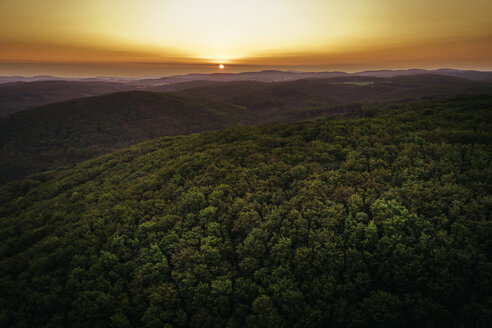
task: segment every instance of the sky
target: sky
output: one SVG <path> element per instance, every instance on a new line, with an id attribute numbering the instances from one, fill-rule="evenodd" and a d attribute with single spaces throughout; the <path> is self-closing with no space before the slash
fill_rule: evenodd
<path id="1" fill-rule="evenodd" d="M 47 74 L 65 76 L 158 76 L 184 73 L 217 71 L 219 64 L 225 64 L 225 71 L 233 72 L 272 69 L 314 71 L 339 70 L 351 72 L 369 69 L 439 68 L 448 67 L 467 69 L 492 70 L 492 0 L 415 0 L 411 1 L 393 0 L 121 0 L 0 0 L 0 75 L 32 75 Z"/>

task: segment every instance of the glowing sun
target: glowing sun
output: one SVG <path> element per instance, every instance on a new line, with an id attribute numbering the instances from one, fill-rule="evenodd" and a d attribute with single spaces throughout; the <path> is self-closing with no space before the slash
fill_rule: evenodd
<path id="1" fill-rule="evenodd" d="M 224 69 L 225 66 L 222 64 L 221 64 L 218 66 L 220 70 Z"/>

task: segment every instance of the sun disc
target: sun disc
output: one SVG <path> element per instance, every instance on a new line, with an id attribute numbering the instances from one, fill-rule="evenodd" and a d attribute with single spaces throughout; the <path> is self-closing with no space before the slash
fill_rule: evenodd
<path id="1" fill-rule="evenodd" d="M 220 64 L 219 67 L 219 69 L 222 69 L 220 70 L 224 69 L 225 66 L 222 64 Z"/>

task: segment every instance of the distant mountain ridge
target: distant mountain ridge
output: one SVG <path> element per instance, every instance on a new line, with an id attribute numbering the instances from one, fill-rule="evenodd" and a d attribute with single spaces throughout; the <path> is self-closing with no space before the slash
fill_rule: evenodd
<path id="1" fill-rule="evenodd" d="M 343 72 L 297 72 L 270 70 L 263 70 L 265 71 L 253 72 L 231 73 L 192 74 L 181 75 L 152 79 L 143 79 L 136 82 L 140 85 L 150 85 L 155 86 L 168 84 L 198 80 L 223 82 L 244 81 L 276 82 L 283 81 L 291 81 L 300 79 L 315 78 L 328 78 L 350 76 L 350 74 Z"/>
<path id="2" fill-rule="evenodd" d="M 0 83 L 44 81 L 53 80 L 98 82 L 113 82 L 133 84 L 141 86 L 154 86 L 199 80 L 216 81 L 241 81 L 248 80 L 268 82 L 283 81 L 287 81 L 310 78 L 327 78 L 349 76 L 395 77 L 401 75 L 413 75 L 432 74 L 459 77 L 472 80 L 492 82 L 492 71 L 464 70 L 449 68 L 443 68 L 431 70 L 414 68 L 415 69 L 389 70 L 368 70 L 352 73 L 348 73 L 340 71 L 313 72 L 295 71 L 267 70 L 249 72 L 231 73 L 212 73 L 188 74 L 151 78 L 100 77 L 83 78 L 71 77 L 59 77 L 47 75 L 43 75 L 30 77 L 18 76 L 0 76 Z"/>
<path id="3" fill-rule="evenodd" d="M 134 80 L 138 80 L 142 78 L 109 77 L 102 76 L 98 77 L 83 78 L 75 77 L 64 77 L 48 75 L 38 75 L 36 76 L 27 77 L 25 76 L 0 76 L 0 84 L 16 82 L 25 82 L 48 81 L 71 81 L 102 82 L 130 82 Z"/>
<path id="4" fill-rule="evenodd" d="M 431 70 L 419 69 L 397 70 L 387 70 L 365 71 L 351 74 L 349 75 L 362 76 L 391 77 L 401 76 L 406 75 L 417 75 L 430 74 L 448 76 L 457 77 L 466 79 L 471 80 L 485 82 L 492 82 L 492 71 L 461 70 L 457 69 L 447 68 L 440 68 L 442 69 Z"/>

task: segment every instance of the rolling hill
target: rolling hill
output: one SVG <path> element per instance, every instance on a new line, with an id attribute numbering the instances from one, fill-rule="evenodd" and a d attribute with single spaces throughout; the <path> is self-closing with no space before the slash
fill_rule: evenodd
<path id="1" fill-rule="evenodd" d="M 58 102 L 76 98 L 94 96 L 121 91 L 135 89 L 135 87 L 127 84 L 108 82 L 94 82 L 64 81 L 56 80 L 54 81 L 14 82 L 10 83 L 0 84 L 0 117 L 5 116 L 18 111 L 24 109 L 41 105 Z"/>
<path id="2" fill-rule="evenodd" d="M 401 76 L 432 75 L 449 76 L 484 82 L 492 82 L 492 72 L 488 71 L 461 70 L 455 69 L 443 68 L 434 70 L 417 69 L 399 70 L 382 70 L 366 71 L 350 73 L 336 71 L 330 72 L 308 72 L 290 71 L 266 70 L 255 72 L 227 73 L 195 74 L 180 75 L 149 79 L 141 79 L 137 81 L 132 81 L 132 83 L 136 83 L 142 86 L 157 86 L 194 81 L 205 81 L 228 82 L 247 81 L 270 82 L 282 82 L 316 78 L 319 79 L 324 79 L 340 77 L 350 77 L 365 76 L 387 78 Z"/>
<path id="3" fill-rule="evenodd" d="M 251 81 L 226 83 L 205 81 L 185 82 L 186 89 L 175 93 L 156 93 L 137 91 L 109 94 L 103 96 L 84 98 L 39 107 L 22 111 L 0 120 L 0 184 L 29 174 L 55 168 L 61 165 L 69 165 L 155 137 L 184 134 L 219 129 L 236 125 L 256 125 L 299 121 L 309 119 L 322 119 L 330 116 L 351 113 L 358 116 L 371 116 L 378 110 L 396 103 L 407 102 L 423 99 L 437 99 L 464 94 L 492 94 L 492 84 L 469 81 L 457 78 L 428 75 L 384 79 L 361 77 L 298 80 L 289 82 L 267 83 Z M 209 86 L 192 88 L 204 84 Z"/>
<path id="4" fill-rule="evenodd" d="M 131 91 L 68 101 L 25 110 L 11 115 L 0 120 L 0 183 L 34 173 L 81 161 L 152 138 L 161 136 L 186 134 L 244 124 L 251 124 L 256 122 L 254 115 L 236 106 L 190 96 L 183 96 L 171 94 Z"/>
<path id="5" fill-rule="evenodd" d="M 442 69 L 433 71 L 423 70 L 376 71 L 369 71 L 349 74 L 341 72 L 305 72 L 271 71 L 247 72 L 234 74 L 230 73 L 196 74 L 182 75 L 153 79 L 98 78 L 52 80 L 56 77 L 45 77 L 51 80 L 37 80 L 44 77 L 26 78 L 21 80 L 25 82 L 17 82 L 0 84 L 0 117 L 24 109 L 36 106 L 83 97 L 101 95 L 114 92 L 134 90 L 164 92 L 172 92 L 201 87 L 215 87 L 221 89 L 221 84 L 235 82 L 244 87 L 239 90 L 246 95 L 249 86 L 259 82 L 270 83 L 270 88 L 276 83 L 282 84 L 277 89 L 294 88 L 306 88 L 304 84 L 295 85 L 295 81 L 314 79 L 325 81 L 329 79 L 340 82 L 363 81 L 369 80 L 374 82 L 378 81 L 378 77 L 386 79 L 386 83 L 397 83 L 398 87 L 405 83 L 413 83 L 416 88 L 418 83 L 425 83 L 429 81 L 429 74 L 441 76 L 445 79 L 449 76 L 492 83 L 492 73 L 488 72 L 468 71 Z M 448 87 L 449 80 L 443 80 L 440 93 L 445 92 Z M 338 91 L 334 89 L 327 92 L 328 97 Z M 465 82 L 461 81 L 462 87 L 473 82 Z M 237 91 L 233 86 L 231 90 L 237 95 Z M 421 85 L 426 91 L 430 90 L 425 85 Z M 266 101 L 279 101 L 275 99 L 266 99 Z M 394 78 L 397 79 L 393 82 L 387 82 Z M 380 81 L 377 85 L 386 84 Z M 17 77 L 9 77 L 13 80 Z M 430 81 L 434 84 L 438 81 Z M 254 98 L 258 95 L 250 95 Z M 341 94 L 346 91 L 340 90 Z M 228 90 L 229 86 L 223 89 Z M 319 89 L 319 85 L 314 87 Z"/>
<path id="6" fill-rule="evenodd" d="M 150 86 L 157 86 L 194 81 L 205 81 L 226 82 L 249 81 L 270 82 L 289 81 L 312 78 L 319 78 L 323 79 L 337 77 L 349 76 L 349 74 L 344 72 L 298 72 L 290 71 L 268 70 L 262 70 L 264 71 L 252 72 L 230 73 L 192 74 L 180 75 L 151 79 L 142 79 L 138 81 L 139 85 Z"/>
<path id="7" fill-rule="evenodd" d="M 361 76 L 390 77 L 403 76 L 422 75 L 430 75 L 428 74 L 456 77 L 471 80 L 485 82 L 492 82 L 492 72 L 488 71 L 463 70 L 447 68 L 440 68 L 442 69 L 431 70 L 419 69 L 397 70 L 384 70 L 366 71 L 354 73 L 352 75 Z"/>
<path id="8" fill-rule="evenodd" d="M 154 92 L 173 92 L 180 91 L 188 89 L 204 87 L 217 86 L 222 86 L 225 82 L 216 81 L 200 80 L 193 80 L 195 81 L 173 83 L 155 86 L 146 87 L 144 90 Z"/>
<path id="9" fill-rule="evenodd" d="M 206 97 L 244 107 L 253 111 L 266 122 L 282 122 L 325 117 L 334 113 L 342 113 L 355 110 L 380 108 L 392 103 L 407 102 L 425 99 L 434 99 L 465 94 L 492 94 L 492 83 L 475 82 L 459 78 L 435 75 L 416 75 L 387 78 L 361 77 L 343 77 L 327 79 L 310 79 L 272 83 L 265 83 L 252 81 L 234 82 L 212 86 L 188 89 L 181 92 L 183 94 Z"/>
<path id="10" fill-rule="evenodd" d="M 492 266 L 490 247 L 492 202 L 491 150 L 492 96 L 467 96 L 449 100 L 397 105 L 373 118 L 328 120 L 257 127 L 240 127 L 186 136 L 158 138 L 64 169 L 39 174 L 0 187 L 0 327 L 390 327 L 489 327 Z M 186 101 L 176 96 L 144 95 L 175 102 Z M 101 103 L 126 94 L 92 99 Z"/>

